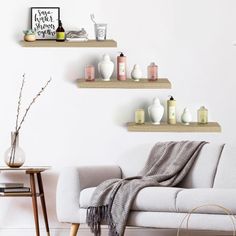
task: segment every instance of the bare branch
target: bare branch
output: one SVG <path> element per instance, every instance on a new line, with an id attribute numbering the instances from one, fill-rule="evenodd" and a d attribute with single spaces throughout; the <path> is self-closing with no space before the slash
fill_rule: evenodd
<path id="1" fill-rule="evenodd" d="M 44 87 L 42 87 L 40 91 L 38 93 L 33 99 L 29 105 L 26 109 L 21 121 L 16 131 L 18 133 L 21 128 L 22 125 L 30 109 L 37 99 L 44 91 L 50 82 L 51 82 L 52 78 L 50 78 L 47 82 Z"/>
<path id="2" fill-rule="evenodd" d="M 15 131 L 17 131 L 18 127 L 19 118 L 21 105 L 22 94 L 25 82 L 25 75 L 24 73 L 22 80 L 22 82 L 19 95 L 18 102 L 17 111 L 16 120 Z"/>

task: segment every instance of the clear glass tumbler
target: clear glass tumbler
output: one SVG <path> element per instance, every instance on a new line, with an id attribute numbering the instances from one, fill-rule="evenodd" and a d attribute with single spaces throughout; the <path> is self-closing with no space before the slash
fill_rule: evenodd
<path id="1" fill-rule="evenodd" d="M 107 28 L 107 24 L 104 24 L 100 23 L 98 24 L 94 24 L 95 30 L 95 36 L 97 41 L 101 41 L 106 40 Z"/>

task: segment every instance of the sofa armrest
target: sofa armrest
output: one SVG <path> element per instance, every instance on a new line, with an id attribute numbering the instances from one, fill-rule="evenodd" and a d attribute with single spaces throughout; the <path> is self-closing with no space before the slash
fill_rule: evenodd
<path id="1" fill-rule="evenodd" d="M 80 193 L 83 189 L 91 187 L 95 187 L 104 181 L 108 179 L 115 178 L 121 178 L 121 170 L 119 166 L 85 166 L 83 167 L 68 167 L 62 170 L 59 176 L 57 187 L 56 200 L 56 207 L 58 219 L 61 223 L 62 222 L 78 223 L 79 213 L 79 203 Z"/>

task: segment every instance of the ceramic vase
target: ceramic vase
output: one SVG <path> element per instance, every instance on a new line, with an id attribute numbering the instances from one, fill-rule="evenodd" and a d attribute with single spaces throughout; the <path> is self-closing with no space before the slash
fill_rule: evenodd
<path id="1" fill-rule="evenodd" d="M 182 123 L 186 125 L 190 125 L 189 124 L 192 120 L 192 116 L 188 108 L 185 108 L 182 114 L 181 119 Z"/>
<path id="2" fill-rule="evenodd" d="M 131 73 L 131 78 L 135 81 L 139 81 L 142 77 L 142 72 L 139 65 L 137 64 L 135 64 Z"/>
<path id="3" fill-rule="evenodd" d="M 102 61 L 98 63 L 98 69 L 99 73 L 104 81 L 110 81 L 110 79 L 113 73 L 114 69 L 114 64 L 111 60 L 109 55 L 107 54 L 106 53 L 103 57 Z"/>
<path id="4" fill-rule="evenodd" d="M 21 147 L 20 149 L 19 142 L 19 133 L 13 132 L 11 134 L 11 145 L 6 151 L 4 156 L 5 162 L 9 167 L 14 168 L 18 168 L 22 166 L 24 164 L 25 160 L 25 154 Z"/>
<path id="5" fill-rule="evenodd" d="M 153 104 L 148 107 L 148 112 L 152 123 L 157 125 L 161 123 L 160 122 L 162 118 L 164 113 L 164 109 L 163 104 L 162 106 L 158 97 L 155 97 L 153 100 Z"/>
<path id="6" fill-rule="evenodd" d="M 28 42 L 32 42 L 36 41 L 36 35 L 34 34 L 28 34 L 24 36 L 24 41 Z"/>

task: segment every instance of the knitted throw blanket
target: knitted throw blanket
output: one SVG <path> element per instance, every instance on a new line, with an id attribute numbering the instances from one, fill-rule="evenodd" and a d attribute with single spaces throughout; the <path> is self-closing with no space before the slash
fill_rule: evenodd
<path id="1" fill-rule="evenodd" d="M 109 228 L 109 236 L 123 236 L 125 230 L 126 224 L 133 201 L 140 190 L 146 187 L 157 186 L 175 186 L 184 178 L 192 166 L 203 146 L 207 142 L 185 141 L 179 142 L 160 142 L 155 144 L 143 169 L 137 176 L 123 179 L 112 179 L 105 181 L 98 186 L 93 194 L 90 206 L 87 210 L 87 223 L 90 228 L 92 233 L 96 236 L 101 236 L 101 224 L 108 224 Z"/>

